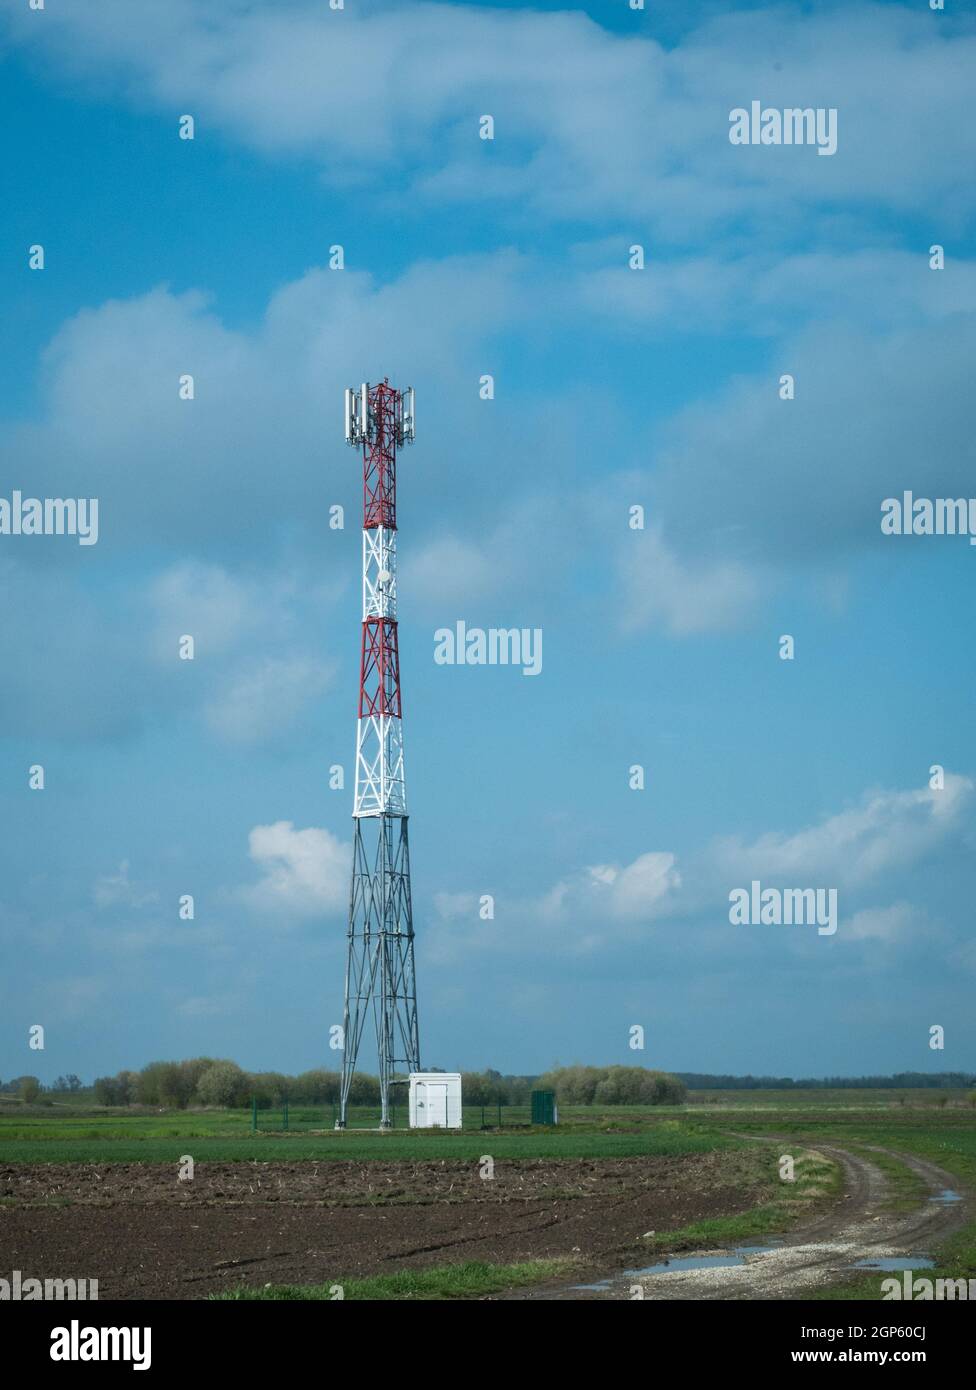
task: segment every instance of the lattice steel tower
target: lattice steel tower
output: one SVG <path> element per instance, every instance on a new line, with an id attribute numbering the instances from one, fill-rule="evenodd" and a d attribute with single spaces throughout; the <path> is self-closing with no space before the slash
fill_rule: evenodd
<path id="1" fill-rule="evenodd" d="M 389 1127 L 390 1089 L 399 1064 L 407 1072 L 420 1070 L 402 725 L 397 626 L 396 527 L 396 467 L 398 447 L 414 440 L 414 389 L 399 392 L 385 381 L 380 385 L 346 389 L 346 443 L 362 447 L 364 491 L 361 670 L 356 758 L 353 855 L 344 1015 L 344 1047 L 338 1128 L 345 1128 L 348 1098 L 367 1017 L 371 1009 L 376 1033 L 381 1103 L 381 1127 Z"/>

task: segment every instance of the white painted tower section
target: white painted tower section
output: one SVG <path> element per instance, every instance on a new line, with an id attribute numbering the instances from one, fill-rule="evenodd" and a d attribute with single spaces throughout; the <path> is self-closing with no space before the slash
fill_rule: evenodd
<path id="1" fill-rule="evenodd" d="M 357 732 L 356 778 L 353 816 L 407 815 L 404 764 L 402 718 L 388 715 L 373 715 L 359 718 Z M 363 620 L 370 618 L 397 618 L 397 571 L 396 530 L 380 526 L 363 532 L 363 569 L 362 592 Z"/>

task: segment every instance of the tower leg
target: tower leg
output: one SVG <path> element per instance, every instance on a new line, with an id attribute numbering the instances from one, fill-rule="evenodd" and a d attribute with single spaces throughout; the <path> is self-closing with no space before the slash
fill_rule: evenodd
<path id="1" fill-rule="evenodd" d="M 380 1093 L 380 1128 L 391 1127 L 391 1088 L 399 1065 L 407 1072 L 420 1070 L 407 816 L 356 817 L 349 924 L 344 1021 L 344 1047 L 338 1128 L 346 1127 L 349 1097 L 368 1011 L 372 1008 L 377 1047 L 377 1062 Z"/>

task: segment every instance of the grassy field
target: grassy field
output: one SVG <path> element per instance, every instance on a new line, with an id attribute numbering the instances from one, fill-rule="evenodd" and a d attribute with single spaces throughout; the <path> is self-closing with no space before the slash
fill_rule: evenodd
<path id="1" fill-rule="evenodd" d="M 383 1133 L 364 1127 L 375 1122 L 375 1110 L 352 1111 L 346 1132 L 331 1129 L 331 1107 L 292 1107 L 288 1132 L 281 1131 L 282 1112 L 259 1112 L 259 1132 L 251 1132 L 251 1110 L 129 1111 L 65 1105 L 27 1107 L 17 1102 L 0 1102 L 0 1162 L 174 1162 L 191 1147 L 197 1161 L 328 1160 L 479 1158 L 489 1141 L 493 1155 L 504 1158 L 613 1157 L 700 1152 L 737 1143 L 722 1131 L 771 1132 L 894 1143 L 907 1135 L 946 1156 L 957 1136 L 964 1147 L 976 1137 L 976 1113 L 962 1092 L 896 1091 L 857 1092 L 842 1089 L 817 1092 L 764 1091 L 702 1092 L 682 1107 L 561 1107 L 558 1128 L 483 1128 L 481 1107 L 466 1107 L 463 1131 L 430 1133 L 399 1129 Z"/>
<path id="2" fill-rule="evenodd" d="M 938 1110 L 962 1105 L 975 1110 L 969 1098 L 973 1088 L 901 1088 L 819 1088 L 783 1090 L 735 1090 L 729 1091 L 703 1090 L 689 1093 L 689 1104 L 692 1108 L 704 1105 L 738 1109 L 743 1108 L 808 1110 L 825 1107 L 848 1109 L 878 1108 L 882 1109 L 923 1108 Z"/>
<path id="3" fill-rule="evenodd" d="M 200 1111 L 153 1113 L 74 1111 L 62 1115 L 50 1107 L 39 1113 L 4 1107 L 0 1110 L 0 1163 L 89 1162 L 172 1163 L 189 1150 L 197 1161 L 338 1160 L 478 1159 L 489 1144 L 495 1158 L 550 1158 L 629 1157 L 649 1154 L 668 1155 L 701 1152 L 737 1143 L 710 1129 L 689 1125 L 675 1112 L 578 1109 L 555 1129 L 480 1130 L 480 1109 L 473 1127 L 454 1132 L 330 1130 L 251 1133 L 249 1112 Z"/>
<path id="4" fill-rule="evenodd" d="M 922 1198 L 919 1181 L 897 1158 L 867 1153 L 863 1146 L 875 1145 L 925 1158 L 948 1170 L 963 1190 L 976 1191 L 976 1112 L 963 1091 L 838 1091 L 697 1093 L 685 1107 L 561 1107 L 558 1128 L 481 1129 L 481 1107 L 466 1109 L 464 1131 L 439 1132 L 355 1130 L 357 1119 L 367 1122 L 375 1112 L 353 1114 L 346 1132 L 331 1130 L 331 1107 L 292 1107 L 290 1132 L 251 1132 L 251 1111 L 115 1111 L 77 1105 L 28 1106 L 8 1101 L 0 1103 L 0 1166 L 71 1162 L 172 1164 L 188 1152 L 198 1162 L 344 1159 L 416 1162 L 445 1159 L 478 1160 L 486 1151 L 496 1159 L 623 1158 L 651 1155 L 676 1156 L 728 1149 L 733 1174 L 752 1136 L 783 1135 L 799 1145 L 834 1142 L 862 1153 L 883 1168 L 891 1185 L 891 1210 L 908 1210 Z M 778 1193 L 737 1216 L 709 1219 L 652 1241 L 649 1248 L 715 1246 L 790 1228 L 812 1201 L 835 1194 L 836 1171 L 814 1159 L 800 1173 L 811 1192 L 796 1189 L 786 1205 Z M 537 1263 L 521 1266 L 478 1264 L 396 1274 L 391 1285 L 372 1279 L 342 1281 L 345 1299 L 471 1297 L 549 1276 Z M 972 1222 L 937 1252 L 933 1277 L 976 1277 L 976 1222 Z M 830 1298 L 879 1298 L 879 1279 L 868 1275 L 819 1295 Z M 271 1299 L 333 1298 L 330 1286 L 283 1286 L 252 1295 Z M 263 1113 L 260 1124 L 280 1122 L 280 1114 Z"/>

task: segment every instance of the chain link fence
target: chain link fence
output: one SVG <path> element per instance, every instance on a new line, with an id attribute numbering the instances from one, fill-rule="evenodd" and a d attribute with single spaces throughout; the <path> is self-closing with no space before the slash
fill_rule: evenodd
<path id="1" fill-rule="evenodd" d="M 283 1102 L 262 1109 L 254 1101 L 248 1114 L 252 1132 L 278 1133 L 283 1132 L 314 1132 L 334 1129 L 339 1115 L 338 1102 L 315 1105 L 300 1105 Z M 465 1105 L 462 1113 L 463 1129 L 475 1131 L 528 1127 L 532 1124 L 532 1110 L 529 1104 L 499 1104 Z M 379 1104 L 371 1105 L 351 1105 L 347 1107 L 347 1129 L 377 1129 L 380 1123 L 381 1111 Z M 391 1129 L 409 1129 L 408 1105 L 405 1093 L 402 1098 L 391 1103 Z"/>

